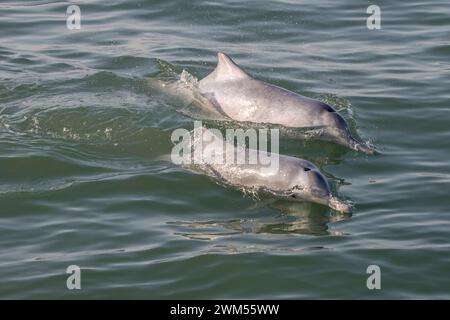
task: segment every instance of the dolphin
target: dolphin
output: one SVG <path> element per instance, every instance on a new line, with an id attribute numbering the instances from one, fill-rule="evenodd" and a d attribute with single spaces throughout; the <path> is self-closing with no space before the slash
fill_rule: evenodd
<path id="1" fill-rule="evenodd" d="M 331 141 L 358 151 L 373 155 L 376 151 L 371 147 L 358 141 L 353 137 L 345 120 L 335 109 L 323 102 L 297 94 L 280 87 L 255 79 L 240 67 L 226 54 L 219 52 L 217 66 L 212 72 L 200 81 L 198 85 L 200 93 L 221 113 L 236 121 L 275 124 L 290 128 L 315 128 L 319 139 Z"/>
<path id="2" fill-rule="evenodd" d="M 208 129 L 204 127 L 200 127 L 191 134 L 191 141 L 189 145 L 190 157 L 194 154 L 196 158 L 191 158 L 194 165 L 190 166 L 194 171 L 204 173 L 229 185 L 246 189 L 255 189 L 267 191 L 278 197 L 295 201 L 307 201 L 326 205 L 337 211 L 347 213 L 352 212 L 352 206 L 333 195 L 328 182 L 326 178 L 315 165 L 308 161 L 298 158 L 249 148 L 232 144 L 228 140 L 223 140 L 221 133 L 218 129 Z M 261 160 L 263 153 L 265 160 L 270 159 L 271 163 Z M 250 159 L 259 159 L 251 163 Z M 244 161 L 237 160 L 242 158 Z"/>

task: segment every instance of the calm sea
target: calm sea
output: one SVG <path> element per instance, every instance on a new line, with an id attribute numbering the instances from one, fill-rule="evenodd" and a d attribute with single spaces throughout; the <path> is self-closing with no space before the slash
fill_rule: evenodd
<path id="1" fill-rule="evenodd" d="M 450 298 L 450 17 L 449 1 L 242 1 L 124 1 L 7 1 L 0 1 L 0 298 L 256 298 Z M 268 204 L 175 165 L 165 158 L 172 148 L 170 136 L 175 128 L 192 128 L 193 119 L 180 110 L 180 105 L 148 86 L 148 79 L 163 80 L 174 78 L 184 70 L 199 79 L 215 68 L 217 51 L 227 52 L 254 77 L 327 102 L 339 109 L 362 140 L 372 142 L 382 154 L 367 156 L 327 142 L 281 139 L 281 152 L 310 160 L 320 167 L 340 196 L 355 203 L 353 214 L 340 214 L 320 205 L 280 202 Z M 368 30 L 366 8 L 373 3 L 381 8 L 381 30 Z M 81 290 L 68 290 L 66 268 L 72 264 L 81 267 Z M 381 267 L 381 290 L 369 290 L 366 285 L 368 265 Z M 74 4 L 81 8 L 81 29 L 67 29 L 67 7 Z"/>

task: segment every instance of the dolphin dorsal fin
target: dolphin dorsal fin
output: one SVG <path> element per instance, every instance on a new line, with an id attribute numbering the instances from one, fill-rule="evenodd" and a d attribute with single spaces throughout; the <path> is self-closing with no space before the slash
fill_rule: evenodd
<path id="1" fill-rule="evenodd" d="M 214 71 L 216 80 L 232 80 L 245 78 L 249 78 L 250 76 L 233 61 L 230 57 L 220 51 L 218 54 L 218 63 Z"/>

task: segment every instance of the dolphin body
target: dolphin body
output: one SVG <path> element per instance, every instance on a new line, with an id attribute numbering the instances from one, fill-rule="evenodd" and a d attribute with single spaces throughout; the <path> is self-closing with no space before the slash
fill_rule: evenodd
<path id="1" fill-rule="evenodd" d="M 247 148 L 241 146 L 237 147 L 219 137 L 220 131 L 216 129 L 208 129 L 201 127 L 201 134 L 196 134 L 194 129 L 194 141 L 201 139 L 201 143 L 191 143 L 191 153 L 197 154 L 197 164 L 192 169 L 216 178 L 227 184 L 238 187 L 262 189 L 280 197 L 295 201 L 307 201 L 326 205 L 337 211 L 347 213 L 352 211 L 352 206 L 334 196 L 331 191 L 326 178 L 315 165 L 308 161 L 298 158 L 264 151 L 266 158 L 277 162 L 276 166 L 268 165 L 265 160 L 250 164 L 249 159 L 261 159 L 261 151 Z M 226 159 L 245 159 L 245 161 L 220 161 Z"/>
<path id="2" fill-rule="evenodd" d="M 253 78 L 241 68 L 227 55 L 219 52 L 218 57 L 218 63 L 214 71 L 200 81 L 199 86 L 200 93 L 220 112 L 232 119 L 238 121 L 275 124 L 293 128 L 318 128 L 319 139 L 332 141 L 358 151 L 368 154 L 374 154 L 375 150 L 353 138 L 346 122 L 332 107 L 325 103 L 295 93 Z"/>

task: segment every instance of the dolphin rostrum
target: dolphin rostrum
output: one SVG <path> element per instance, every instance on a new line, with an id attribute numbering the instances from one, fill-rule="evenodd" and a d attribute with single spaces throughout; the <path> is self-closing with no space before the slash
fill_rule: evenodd
<path id="1" fill-rule="evenodd" d="M 354 139 L 344 118 L 326 103 L 303 96 L 271 84 L 255 79 L 236 64 L 230 57 L 223 53 L 218 53 L 218 63 L 214 71 L 200 81 L 199 86 L 200 93 L 221 112 L 233 120 L 260 123 L 276 124 L 292 128 L 319 128 L 315 131 L 320 139 L 333 141 L 357 151 L 361 151 L 368 154 L 374 154 L 375 150 L 371 147 Z"/>

